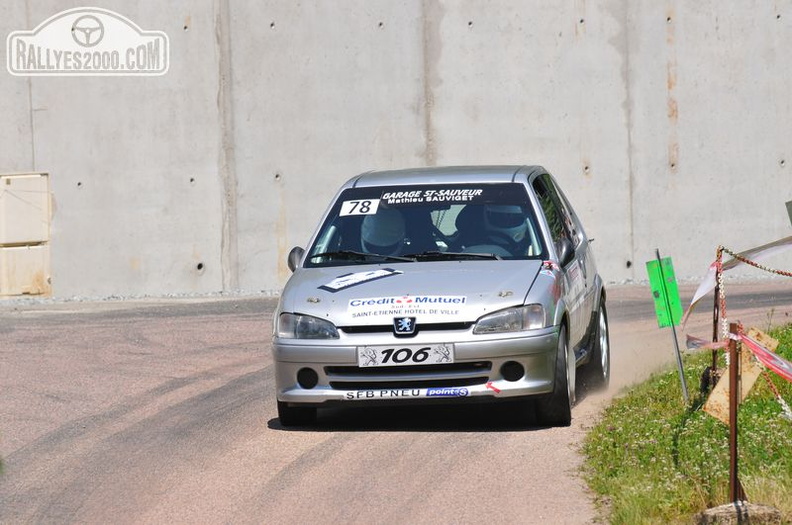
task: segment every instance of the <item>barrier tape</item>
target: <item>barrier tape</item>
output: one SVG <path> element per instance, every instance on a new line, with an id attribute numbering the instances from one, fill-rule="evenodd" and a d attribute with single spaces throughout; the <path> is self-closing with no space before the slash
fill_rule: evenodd
<path id="1" fill-rule="evenodd" d="M 792 272 L 772 268 L 761 264 L 752 259 L 764 258 L 792 247 L 792 235 L 771 243 L 738 253 L 721 246 L 717 248 L 716 259 L 710 266 L 707 274 L 695 293 L 693 298 L 684 315 L 683 327 L 700 299 L 717 287 L 719 292 L 716 305 L 718 317 L 720 321 L 720 341 L 710 343 L 703 339 L 687 335 L 687 348 L 720 350 L 728 345 L 727 339 L 740 340 L 756 357 L 762 364 L 786 380 L 792 383 L 792 363 L 771 351 L 755 340 L 744 334 L 741 325 L 737 334 L 729 334 L 726 313 L 726 301 L 723 280 L 724 271 L 731 269 L 742 263 L 766 272 L 792 278 Z M 782 408 L 782 418 L 792 421 L 792 409 L 785 401 L 765 370 L 762 374 Z M 733 258 L 725 263 L 721 262 L 724 251 Z M 728 362 L 729 353 L 726 357 Z"/>
<path id="2" fill-rule="evenodd" d="M 727 341 L 723 341 L 711 342 L 705 339 L 687 334 L 686 337 L 686 345 L 687 349 L 703 350 L 707 349 L 714 350 L 724 349 L 729 346 Z"/>
<path id="3" fill-rule="evenodd" d="M 767 272 L 779 275 L 788 277 L 792 277 L 792 272 L 781 270 L 775 269 L 762 265 L 743 256 L 739 254 L 733 252 L 727 248 L 721 247 L 722 250 L 733 257 L 736 260 L 748 265 Z"/>
<path id="4" fill-rule="evenodd" d="M 755 340 L 740 332 L 738 336 L 742 343 L 746 345 L 757 358 L 760 362 L 780 376 L 790 382 L 792 382 L 792 363 L 771 351 Z"/>
<path id="5" fill-rule="evenodd" d="M 752 249 L 737 253 L 721 246 L 718 247 L 717 258 L 709 267 L 708 271 L 700 285 L 694 294 L 693 298 L 684 315 L 683 327 L 686 323 L 688 318 L 698 301 L 715 288 L 722 273 L 735 267 L 742 263 L 746 264 L 764 271 L 792 278 L 792 272 L 773 269 L 757 263 L 756 259 L 766 258 L 786 250 L 792 247 L 792 236 L 784 238 Z M 721 255 L 724 251 L 733 257 L 725 263 L 721 263 Z"/>

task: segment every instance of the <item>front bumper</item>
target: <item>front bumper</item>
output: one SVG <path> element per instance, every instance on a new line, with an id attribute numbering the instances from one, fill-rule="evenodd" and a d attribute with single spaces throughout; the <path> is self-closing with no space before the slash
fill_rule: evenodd
<path id="1" fill-rule="evenodd" d="M 359 403 L 398 404 L 457 400 L 481 401 L 546 394 L 552 392 L 558 339 L 558 328 L 510 334 L 474 335 L 468 330 L 464 339 L 457 333 L 434 333 L 429 336 L 406 340 L 384 334 L 345 336 L 338 340 L 318 341 L 275 339 L 273 345 L 276 373 L 277 400 L 293 405 L 322 407 L 337 404 Z M 455 350 L 455 364 L 444 365 L 361 368 L 357 366 L 357 346 L 397 345 L 402 343 L 416 344 L 453 343 Z M 308 367 L 318 375 L 318 383 L 313 388 L 303 388 L 297 381 L 298 371 Z M 504 377 L 504 366 L 513 371 L 515 362 L 525 371 L 521 377 Z"/>

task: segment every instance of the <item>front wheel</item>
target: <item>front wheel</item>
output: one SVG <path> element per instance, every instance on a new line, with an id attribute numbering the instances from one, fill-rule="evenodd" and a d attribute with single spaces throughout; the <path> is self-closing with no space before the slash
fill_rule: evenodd
<path id="1" fill-rule="evenodd" d="M 296 426 L 305 426 L 314 424 L 316 420 L 316 407 L 291 407 L 285 402 L 278 401 L 277 406 L 278 414 L 281 425 L 285 427 Z"/>
<path id="2" fill-rule="evenodd" d="M 588 385 L 594 389 L 607 389 L 609 385 L 610 375 L 610 352 L 608 320 L 604 297 L 600 304 L 597 327 L 591 360 L 587 366 L 587 373 Z"/>
<path id="3" fill-rule="evenodd" d="M 570 349 L 567 339 L 566 327 L 562 326 L 558 338 L 558 347 L 556 355 L 554 387 L 552 393 L 537 401 L 536 410 L 539 421 L 543 424 L 551 426 L 569 426 L 571 422 L 571 412 L 575 397 L 575 362 L 574 355 L 570 355 Z"/>

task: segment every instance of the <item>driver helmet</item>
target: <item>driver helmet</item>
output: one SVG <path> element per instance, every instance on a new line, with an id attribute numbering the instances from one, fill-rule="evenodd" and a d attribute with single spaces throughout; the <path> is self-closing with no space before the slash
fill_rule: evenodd
<path id="1" fill-rule="evenodd" d="M 489 204 L 485 206 L 484 221 L 486 230 L 490 232 L 497 232 L 517 243 L 524 239 L 527 231 L 527 226 L 526 217 L 523 208 L 518 205 L 513 205 Z"/>
<path id="2" fill-rule="evenodd" d="M 405 222 L 403 216 L 398 210 L 380 207 L 375 215 L 366 215 L 362 221 L 361 230 L 361 242 L 363 250 L 369 253 L 385 255 L 396 255 L 403 245 L 405 238 Z"/>

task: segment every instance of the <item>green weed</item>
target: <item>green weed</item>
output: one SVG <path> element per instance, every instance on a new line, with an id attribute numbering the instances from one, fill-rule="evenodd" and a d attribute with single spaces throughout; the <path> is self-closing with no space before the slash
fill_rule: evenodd
<path id="1" fill-rule="evenodd" d="M 605 411 L 600 421 L 588 434 L 584 444 L 585 474 L 589 485 L 602 503 L 602 510 L 612 524 L 690 523 L 692 515 L 705 509 L 727 503 L 729 498 L 729 427 L 701 410 L 706 398 L 701 394 L 692 394 L 689 405 L 683 405 L 677 369 L 655 375 L 618 398 Z M 738 457 L 739 476 L 749 501 L 777 507 L 788 519 L 792 519 L 792 422 L 782 417 L 782 409 L 764 378 L 760 377 L 738 412 Z M 687 354 L 683 361 L 688 385 L 698 385 L 703 370 L 711 361 L 710 350 Z M 792 360 L 792 324 L 771 334 L 780 341 L 778 354 Z M 768 371 L 771 380 L 787 402 L 792 404 L 792 384 Z M 719 366 L 726 367 L 722 356 Z"/>

